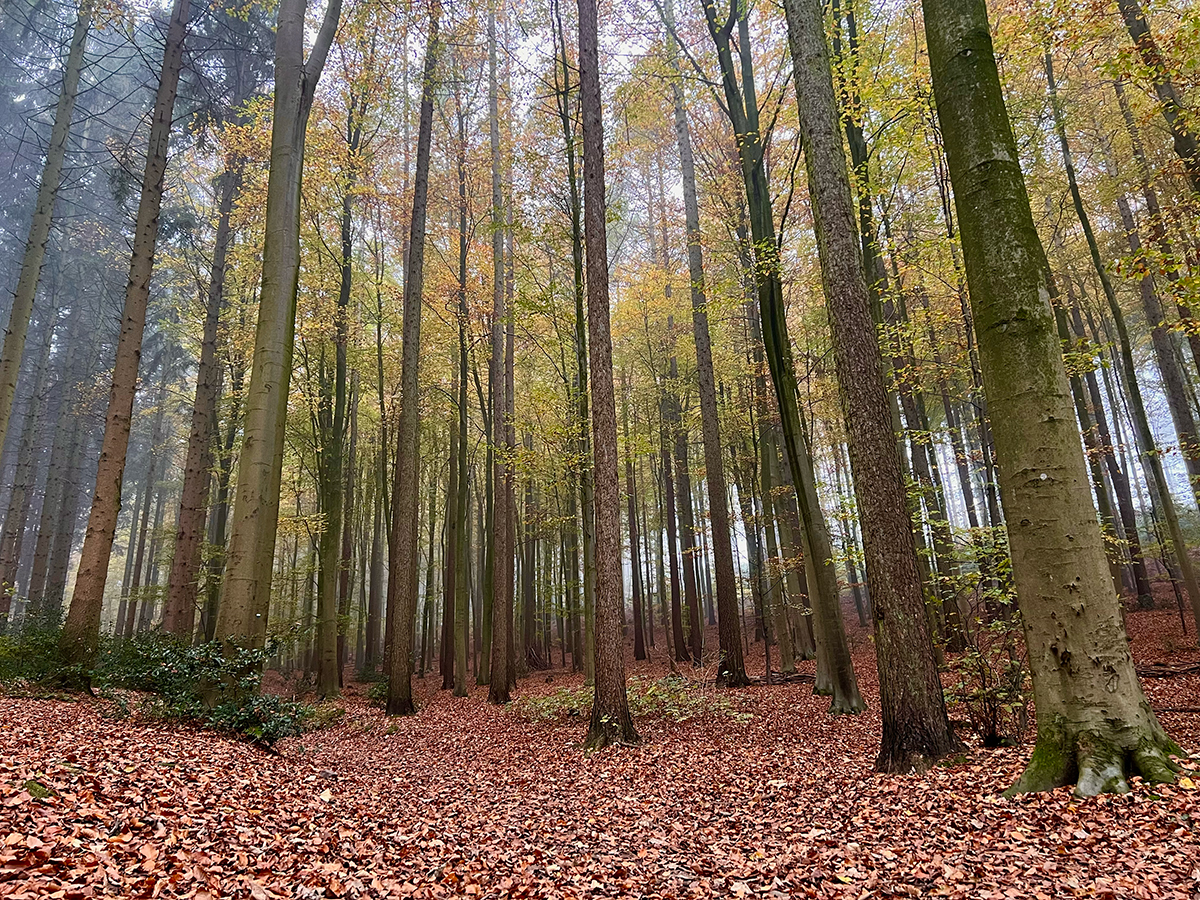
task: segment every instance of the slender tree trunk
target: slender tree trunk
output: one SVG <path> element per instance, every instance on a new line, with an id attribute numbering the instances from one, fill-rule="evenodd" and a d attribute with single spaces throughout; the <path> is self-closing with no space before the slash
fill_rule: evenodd
<path id="1" fill-rule="evenodd" d="M 41 620 L 53 540 L 61 520 L 65 486 L 68 479 L 68 469 L 76 463 L 72 458 L 80 428 L 76 378 L 80 370 L 69 364 L 57 388 L 62 392 L 56 426 L 54 442 L 50 453 L 31 572 L 27 593 L 26 620 Z M 78 319 L 67 336 L 71 346 L 77 346 L 83 332 Z"/>
<path id="2" fill-rule="evenodd" d="M 876 615 L 876 641 L 884 732 L 877 767 L 884 771 L 903 772 L 950 754 L 960 746 L 949 724 L 925 616 L 904 484 L 856 232 L 855 213 L 841 137 L 820 3 L 815 0 L 787 0 L 785 6 L 797 91 L 805 99 L 799 107 L 809 185 L 843 409 L 849 440 L 850 461 L 862 523 L 868 576 Z"/>
<path id="3" fill-rule="evenodd" d="M 0 356 L 0 447 L 4 444 L 14 401 L 23 351 L 51 228 L 55 204 L 62 179 L 62 173 L 93 9 L 93 0 L 81 0 L 63 71 L 63 78 L 40 180 L 17 287 L 14 295 Z"/>
<path id="4" fill-rule="evenodd" d="M 509 633 L 511 614 L 513 548 L 508 545 L 510 498 L 506 489 L 507 460 L 502 443 L 506 443 L 507 395 L 505 384 L 504 325 L 508 313 L 505 307 L 503 209 L 499 115 L 495 5 L 489 7 L 487 23 L 489 128 L 491 161 L 491 214 L 493 273 L 493 312 L 491 326 L 491 351 L 489 380 L 492 403 L 492 432 L 494 497 L 492 531 L 493 550 L 491 555 L 493 608 L 488 701 L 495 704 L 509 703 Z"/>
<path id="5" fill-rule="evenodd" d="M 128 445 L 144 327 L 154 261 L 173 113 L 181 66 L 190 0 L 176 0 L 168 27 L 157 95 L 153 112 L 123 312 L 92 506 L 69 611 L 60 640 L 65 660 L 89 667 L 96 651 L 107 573 L 120 505 L 121 488 Z"/>
<path id="6" fill-rule="evenodd" d="M 305 0 L 281 0 L 277 21 L 275 55 L 275 90 L 260 291 L 253 357 L 245 396 L 244 437 L 239 459 L 236 496 L 216 631 L 219 639 L 261 648 L 267 630 L 282 473 L 286 412 L 292 366 L 300 255 L 299 238 L 300 202 L 306 129 L 316 87 L 339 21 L 342 0 L 330 0 L 308 59 L 304 59 Z"/>
<path id="7" fill-rule="evenodd" d="M 465 335 L 465 297 L 459 310 L 459 368 L 457 382 L 459 391 L 457 406 L 457 489 L 455 495 L 457 531 L 454 546 L 454 555 L 448 558 L 448 565 L 453 567 L 454 639 L 454 696 L 464 697 L 468 695 L 467 678 L 469 632 L 471 623 L 470 606 L 471 589 L 470 568 L 470 504 L 471 470 L 468 464 L 466 372 L 467 358 Z M 482 672 L 488 661 L 486 654 L 476 665 L 476 675 Z M 486 527 L 486 515 L 480 515 L 479 520 L 482 541 Z M 478 649 L 481 635 L 476 628 L 476 648 Z M 486 618 L 485 611 L 481 610 L 481 619 Z"/>
<path id="8" fill-rule="evenodd" d="M 595 515 L 595 665 L 592 716 L 585 744 L 591 750 L 614 743 L 635 744 L 640 740 L 629 713 L 620 626 L 622 595 L 620 518 L 620 495 L 617 460 L 617 437 L 610 325 L 602 107 L 598 46 L 598 12 L 596 0 L 578 0 L 580 96 L 583 141 L 584 220 L 587 254 L 587 288 L 594 461 Z"/>
<path id="9" fill-rule="evenodd" d="M 429 654 L 432 635 L 433 608 L 435 604 L 435 556 L 437 538 L 436 515 L 438 492 L 437 465 L 430 468 L 427 534 L 427 552 L 425 574 L 424 607 L 422 621 L 422 631 L 420 657 L 418 669 L 420 677 L 423 678 L 428 667 L 430 658 Z"/>
<path id="10" fill-rule="evenodd" d="M 212 521 L 209 540 L 212 550 L 206 571 L 204 607 L 202 611 L 196 641 L 210 642 L 215 638 L 221 591 L 222 574 L 226 550 L 226 539 L 230 505 L 230 481 L 233 467 L 234 449 L 240 417 L 242 391 L 244 380 L 244 365 L 240 357 L 236 357 L 232 367 L 230 396 L 232 400 L 228 413 L 223 446 L 218 460 L 216 473 L 217 493 L 211 516 Z M 295 562 L 293 558 L 293 573 L 295 568 Z"/>
<path id="11" fill-rule="evenodd" d="M 624 462 L 627 502 L 627 515 L 630 549 L 633 600 L 634 654 L 636 660 L 646 660 L 645 636 L 643 622 L 643 607 L 644 599 L 638 528 L 636 490 L 629 427 L 629 391 L 624 370 L 621 371 L 622 422 L 624 441 Z"/>
<path id="12" fill-rule="evenodd" d="M 382 474 L 377 465 L 372 475 L 375 482 L 375 494 L 371 512 L 372 522 L 365 643 L 362 669 L 365 673 L 374 674 L 381 660 L 381 620 L 383 608 L 383 573 L 384 563 L 383 518 L 384 506 Z M 381 426 L 378 452 L 382 455 L 384 438 Z"/>
<path id="13" fill-rule="evenodd" d="M 674 122 L 682 172 L 688 261 L 705 466 L 712 531 L 712 544 L 719 636 L 718 682 L 730 687 L 738 687 L 748 684 L 743 656 L 728 506 L 725 499 L 726 482 L 724 472 L 704 274 L 702 244 L 693 153 L 674 38 L 673 3 L 667 0 L 665 11 L 671 22 L 668 50 L 672 73 L 671 81 Z"/>
<path id="14" fill-rule="evenodd" d="M 769 622 L 774 631 L 774 638 L 778 648 L 780 672 L 786 674 L 795 673 L 795 652 L 786 616 L 784 587 L 786 583 L 785 563 L 777 537 L 778 518 L 775 508 L 775 479 L 778 469 L 773 457 L 777 457 L 773 424 L 765 424 L 760 435 L 760 443 L 762 482 L 761 500 L 762 522 L 768 554 L 768 565 L 765 573 L 766 589 L 763 593 L 764 642 L 769 646 L 771 639 L 766 626 Z"/>
<path id="15" fill-rule="evenodd" d="M 206 304 L 206 312 L 197 371 L 197 383 L 182 486 L 175 548 L 169 576 L 163 630 L 185 641 L 190 640 L 194 626 L 203 539 L 212 474 L 212 448 L 217 425 L 217 410 L 221 381 L 221 369 L 216 353 L 220 316 L 224 303 L 224 286 L 227 256 L 232 237 L 231 218 L 234 200 L 241 181 L 241 160 L 226 169 L 219 179 L 218 217 Z"/>
<path id="16" fill-rule="evenodd" d="M 1047 53 L 1044 60 L 1056 132 L 1058 136 L 1073 203 L 1088 245 L 1093 266 L 1099 279 L 1117 333 L 1120 357 L 1133 425 L 1143 454 L 1144 465 L 1148 468 L 1191 604 L 1196 622 L 1200 626 L 1200 583 L 1197 579 L 1151 428 L 1139 385 L 1132 347 L 1121 308 L 1101 257 L 1099 247 L 1083 204 L 1056 90 L 1051 57 Z M 1186 416 L 1185 423 L 1192 425 L 1193 433 L 1179 430 L 1180 443 L 1186 459 L 1195 448 L 1194 422 L 1190 422 L 1190 409 L 1184 400 L 1179 413 Z M 1191 485 L 1200 505 L 1200 464 Z M 1173 362 L 1168 345 L 1167 360 Z M 1168 384 L 1168 401 L 1172 387 Z M 1182 389 L 1176 380 L 1176 389 Z"/>
<path id="17" fill-rule="evenodd" d="M 674 660 L 680 662 L 691 659 L 683 627 L 683 614 L 680 592 L 680 574 L 679 567 L 674 476 L 669 448 L 667 422 L 671 420 L 669 413 L 662 416 L 663 424 L 660 443 L 661 469 L 663 488 L 660 509 L 665 511 L 666 527 L 666 545 L 669 564 L 671 596 L 670 601 L 670 631 L 673 640 Z M 664 393 L 661 404 L 665 406 L 668 401 Z"/>
<path id="18" fill-rule="evenodd" d="M 455 688 L 457 663 L 458 656 L 457 597 L 456 591 L 459 532 L 460 491 L 459 481 L 464 475 L 460 471 L 458 411 L 450 418 L 449 473 L 445 507 L 445 535 L 443 555 L 443 615 L 441 637 L 441 660 L 442 690 Z M 457 400 L 459 393 L 459 378 L 456 373 L 452 382 L 452 392 Z M 464 635 L 462 650 L 463 667 L 466 662 L 466 648 Z"/>
<path id="19" fill-rule="evenodd" d="M 1161 112 L 1172 136 L 1175 153 L 1183 163 L 1193 190 L 1200 196 L 1200 143 L 1190 123 L 1181 92 L 1172 79 L 1157 42 L 1150 30 L 1148 22 L 1138 0 L 1118 0 L 1118 7 L 1127 30 L 1143 62 L 1149 71 L 1149 76 L 1161 106 Z"/>
<path id="20" fill-rule="evenodd" d="M 344 501 L 343 506 L 340 561 L 338 571 L 337 636 L 338 677 L 339 687 L 342 686 L 344 668 L 348 663 L 347 630 L 349 625 L 353 588 L 354 525 L 357 512 L 356 507 L 357 452 L 358 432 L 357 415 L 359 395 L 358 373 L 355 369 L 350 374 L 348 395 L 349 442 L 343 478 Z"/>
<path id="21" fill-rule="evenodd" d="M 403 308 L 404 312 L 400 412 L 398 425 L 394 489 L 392 493 L 392 540 L 388 590 L 387 613 L 390 649 L 387 711 L 389 715 L 415 714 L 411 685 L 411 667 L 417 571 L 417 476 L 420 388 L 419 378 L 421 318 L 429 168 L 436 67 L 440 46 L 439 29 L 440 1 L 433 0 L 423 74 L 416 166 L 413 182 L 413 201 Z"/>
<path id="22" fill-rule="evenodd" d="M 1151 242 L 1157 247 L 1161 258 L 1160 264 L 1176 298 L 1176 305 L 1192 355 L 1193 365 L 1200 369 L 1200 328 L 1192 317 L 1190 307 L 1183 301 L 1186 294 L 1178 289 L 1180 277 L 1179 264 L 1167 232 L 1166 221 L 1163 215 L 1138 127 L 1121 81 L 1115 80 L 1113 84 L 1130 142 L 1139 177 L 1140 186 L 1145 205 L 1147 223 Z"/>
<path id="23" fill-rule="evenodd" d="M 832 691 L 832 711 L 855 711 L 863 705 L 854 681 L 843 629 L 838 628 L 840 606 L 827 529 L 816 494 L 809 446 L 798 411 L 796 380 L 784 310 L 780 264 L 765 164 L 765 143 L 760 127 L 750 45 L 749 25 L 746 11 L 731 1 L 729 16 L 723 24 L 718 22 L 716 6 L 704 9 L 709 31 L 717 50 L 727 114 L 735 133 L 749 217 L 750 235 L 755 255 L 753 270 L 765 338 L 763 346 L 774 386 L 788 459 L 793 471 L 804 530 L 806 557 L 816 562 L 813 585 L 819 617 L 818 654 L 831 653 L 830 671 L 841 679 Z M 731 45 L 731 33 L 737 27 L 741 66 L 735 65 Z"/>
<path id="24" fill-rule="evenodd" d="M 1033 679 L 1039 736 L 1032 758 L 1014 791 L 1043 790 L 1074 782 L 1080 795 L 1127 789 L 1125 771 L 1137 771 L 1151 781 L 1173 778 L 1166 752 L 1177 752 L 1159 725 L 1139 685 L 1109 575 L 1098 520 L 1088 492 L 1087 476 L 1050 304 L 1044 253 L 1037 235 L 1000 86 L 984 0 L 922 0 L 940 128 L 945 139 L 970 288 L 983 377 L 992 419 L 1016 587 Z"/>
<path id="25" fill-rule="evenodd" d="M 12 600 L 17 591 L 17 575 L 34 487 L 35 474 L 35 453 L 34 446 L 42 421 L 41 408 L 53 336 L 56 324 L 57 310 L 51 310 L 43 327 L 42 340 L 34 370 L 34 378 L 21 431 L 16 471 L 0 538 L 0 634 L 6 628 L 12 607 Z"/>

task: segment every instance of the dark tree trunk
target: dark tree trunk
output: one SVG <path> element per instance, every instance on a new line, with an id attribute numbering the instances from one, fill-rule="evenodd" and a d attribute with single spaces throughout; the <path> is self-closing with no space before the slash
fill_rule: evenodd
<path id="1" fill-rule="evenodd" d="M 614 743 L 634 744 L 640 741 L 628 709 L 620 619 L 622 596 L 620 513 L 617 436 L 610 325 L 602 107 L 598 47 L 598 13 L 596 0 L 578 0 L 580 96 L 583 139 L 584 219 L 587 254 L 587 288 L 594 461 L 593 470 L 595 497 L 595 670 L 592 715 L 585 746 L 593 749 Z"/>

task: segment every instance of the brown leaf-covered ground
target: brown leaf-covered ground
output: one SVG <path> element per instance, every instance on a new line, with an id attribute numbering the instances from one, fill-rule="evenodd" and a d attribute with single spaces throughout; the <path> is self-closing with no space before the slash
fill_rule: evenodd
<path id="1" fill-rule="evenodd" d="M 716 712 L 680 724 L 663 718 L 639 721 L 643 746 L 581 755 L 582 722 L 535 723 L 486 704 L 483 689 L 455 700 L 430 677 L 418 688 L 422 710 L 413 718 L 390 721 L 351 692 L 347 715 L 336 727 L 285 742 L 275 756 L 209 733 L 103 717 L 105 704 L 0 698 L 0 897 L 608 897 L 729 897 L 1194 898 L 1200 895 L 1200 792 L 1189 779 L 1169 788 L 1135 785 L 1131 795 L 1078 801 L 1067 791 L 1003 800 L 1029 749 L 985 750 L 972 741 L 965 762 L 906 777 L 878 776 L 870 769 L 880 730 L 877 713 L 831 719 L 808 684 L 747 688 L 735 702 L 754 715 L 743 721 Z M 1131 613 L 1129 627 L 1139 662 L 1197 660 L 1174 612 Z M 1190 711 L 1200 704 L 1200 675 L 1146 680 L 1155 707 Z M 1200 714 L 1164 711 L 1162 722 L 1188 751 L 1200 748 Z M 859 631 L 853 640 L 863 693 L 874 706 L 877 690 L 869 638 Z M 547 693 L 579 678 L 558 672 L 548 685 L 544 672 L 521 682 L 519 693 Z M 665 672 L 661 648 L 653 661 L 630 666 L 645 675 Z"/>

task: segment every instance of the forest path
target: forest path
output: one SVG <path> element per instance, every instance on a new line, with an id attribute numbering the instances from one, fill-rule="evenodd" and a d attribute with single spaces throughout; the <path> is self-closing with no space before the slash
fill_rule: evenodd
<path id="1" fill-rule="evenodd" d="M 1045 897 L 1192 898 L 1200 888 L 1200 792 L 1191 781 L 1151 790 L 1137 784 L 1129 796 L 1077 801 L 1066 790 L 1009 801 L 998 796 L 1017 775 L 1029 748 L 985 750 L 974 744 L 958 764 L 907 777 L 875 776 L 870 769 L 879 729 L 877 713 L 831 719 L 807 683 L 747 689 L 694 719 L 640 718 L 643 746 L 581 755 L 584 721 L 531 722 L 514 710 L 488 707 L 483 688 L 455 700 L 430 676 L 419 684 L 420 714 L 394 721 L 362 703 L 362 686 L 351 687 L 345 718 L 332 728 L 285 741 L 276 756 L 212 734 L 102 717 L 106 704 L 0 698 L 0 897 L 499 897 L 888 897 L 1036 898 Z M 1131 613 L 1130 626 L 1139 661 L 1192 659 L 1173 613 Z M 1200 699 L 1200 675 L 1146 680 L 1156 707 L 1194 706 Z M 853 640 L 864 696 L 878 707 L 868 636 L 858 632 Z M 1189 750 L 1200 746 L 1197 714 L 1168 713 L 1163 724 Z M 522 680 L 518 695 L 547 694 L 579 680 L 556 671 Z M 641 678 L 662 673 L 665 663 L 632 664 Z"/>

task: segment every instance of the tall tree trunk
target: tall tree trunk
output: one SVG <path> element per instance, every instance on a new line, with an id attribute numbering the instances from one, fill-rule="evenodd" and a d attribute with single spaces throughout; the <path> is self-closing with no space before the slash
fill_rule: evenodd
<path id="1" fill-rule="evenodd" d="M 448 557 L 447 565 L 453 567 L 452 595 L 454 606 L 454 696 L 467 697 L 468 640 L 471 622 L 469 603 L 471 591 L 470 566 L 470 502 L 471 470 L 468 464 L 467 407 L 466 379 L 467 356 L 465 334 L 466 318 L 465 293 L 460 295 L 459 324 L 459 367 L 456 381 L 459 393 L 456 408 L 458 419 L 456 429 L 457 438 L 456 453 L 457 483 L 453 501 L 456 505 L 455 518 L 457 524 L 453 555 Z M 477 664 L 476 673 L 481 673 L 488 662 L 486 654 Z M 486 514 L 479 521 L 481 533 L 486 529 Z M 477 628 L 476 636 L 477 644 L 480 636 Z M 481 609 L 481 619 L 487 618 Z"/>
<path id="2" fill-rule="evenodd" d="M 275 55 L 275 87 L 261 278 L 254 349 L 245 401 L 244 432 L 216 633 L 220 640 L 261 648 L 266 636 L 280 496 L 287 404 L 292 366 L 299 269 L 300 198 L 307 123 L 317 85 L 340 18 L 341 0 L 330 0 L 308 59 L 304 59 L 305 0 L 281 0 L 277 21 Z"/>
<path id="3" fill-rule="evenodd" d="M 595 508 L 591 450 L 588 432 L 590 420 L 588 378 L 588 323 L 585 313 L 583 208 L 576 165 L 576 141 L 570 101 L 571 84 L 569 59 L 559 7 L 554 0 L 555 33 L 560 52 L 562 84 L 557 94 L 566 155 L 571 221 L 575 319 L 574 336 L 575 366 L 574 401 L 577 408 L 577 433 L 576 448 L 583 562 L 583 648 L 576 647 L 572 665 L 578 668 L 581 654 L 585 681 L 592 682 L 594 666 L 594 615 L 596 568 L 595 557 Z"/>
<path id="4" fill-rule="evenodd" d="M 1095 369 L 1089 369 L 1083 376 L 1091 405 L 1090 414 L 1096 428 L 1099 450 L 1117 500 L 1117 507 L 1130 557 L 1139 605 L 1144 608 L 1152 607 L 1153 601 L 1148 572 L 1139 534 L 1128 472 L 1118 460 L 1113 437 L 1109 429 L 1103 401 Z M 1069 278 L 1066 283 L 1074 339 L 1078 342 L 1087 342 L 1087 337 Z M 1114 420 L 1117 412 L 1114 405 Z"/>
<path id="5" fill-rule="evenodd" d="M 216 472 L 217 492 L 211 515 L 212 520 L 209 532 L 209 541 L 212 551 L 206 568 L 204 605 L 196 637 L 197 641 L 209 642 L 215 638 L 226 547 L 226 538 L 229 515 L 230 486 L 234 457 L 234 449 L 240 418 L 242 391 L 244 380 L 244 362 L 240 356 L 235 356 L 231 369 L 231 404 L 227 415 L 226 430 Z M 296 567 L 293 559 L 292 572 Z"/>
<path id="6" fill-rule="evenodd" d="M 18 282 L 9 315 L 9 320 L 0 354 L 0 447 L 4 444 L 14 401 L 23 351 L 51 228 L 55 204 L 62 179 L 62 171 L 93 10 L 93 0 L 81 0 L 63 71 L 63 79 L 45 157 Z"/>
<path id="7" fill-rule="evenodd" d="M 349 441 L 343 480 L 344 489 L 341 550 L 338 576 L 338 604 L 337 649 L 339 686 L 342 686 L 343 672 L 348 663 L 347 637 L 353 589 L 354 526 L 357 513 L 355 485 L 358 473 L 357 463 L 359 382 L 358 372 L 356 368 L 350 373 L 348 401 Z"/>
<path id="8" fill-rule="evenodd" d="M 90 667 L 97 647 L 105 584 L 120 506 L 121 492 L 156 245 L 173 114 L 182 60 L 190 0 L 176 0 L 168 27 L 157 94 L 153 110 L 127 286 L 92 505 L 71 603 L 61 637 L 61 647 L 66 661 Z"/>
<path id="9" fill-rule="evenodd" d="M 786 674 L 795 673 L 795 652 L 787 619 L 784 587 L 787 580 L 785 561 L 777 537 L 778 517 L 775 508 L 775 481 L 778 470 L 777 451 L 774 436 L 775 424 L 768 423 L 762 426 L 760 437 L 761 475 L 761 515 L 768 555 L 768 567 L 765 573 L 766 589 L 763 593 L 764 640 L 769 651 L 771 637 L 766 626 L 769 621 L 778 648 L 780 672 Z M 766 671 L 770 675 L 769 656 Z M 760 423 L 766 422 L 765 417 L 760 417 Z"/>
<path id="10" fill-rule="evenodd" d="M 705 284 L 701 234 L 693 152 L 674 37 L 673 3 L 667 0 L 664 11 L 671 22 L 668 51 L 672 74 L 671 82 L 674 122 L 682 175 L 689 275 L 706 477 L 712 526 L 712 544 L 719 637 L 718 682 L 730 687 L 740 687 L 749 683 L 744 664 L 740 623 L 737 608 L 737 593 L 723 462 Z"/>
<path id="11" fill-rule="evenodd" d="M 374 674 L 381 660 L 381 621 L 383 609 L 383 579 L 384 557 L 383 525 L 384 517 L 383 476 L 378 465 L 371 474 L 374 481 L 374 501 L 372 505 L 372 525 L 369 570 L 369 579 L 364 654 L 362 669 L 365 673 Z M 381 425 L 378 454 L 383 454 L 384 434 Z"/>
<path id="12" fill-rule="evenodd" d="M 634 654 L 636 660 L 646 660 L 646 652 L 643 619 L 643 605 L 644 599 L 638 528 L 636 490 L 629 427 L 629 392 L 624 369 L 621 373 L 622 421 L 624 441 L 624 462 L 626 489 L 628 531 L 629 535 L 633 600 Z"/>
<path id="13" fill-rule="evenodd" d="M 232 237 L 231 218 L 234 200 L 241 181 L 241 160 L 226 169 L 219 179 L 218 217 L 206 304 L 206 312 L 197 371 L 197 383 L 182 487 L 175 548 L 169 577 L 163 629 L 181 640 L 189 640 L 194 629 L 199 570 L 212 473 L 212 447 L 217 424 L 217 406 L 221 382 L 221 366 L 216 354 L 218 331 L 223 304 L 227 256 Z"/>
<path id="14" fill-rule="evenodd" d="M 21 431 L 16 471 L 0 538 L 0 634 L 6 628 L 11 611 L 13 598 L 17 591 L 17 575 L 36 477 L 34 445 L 42 422 L 41 407 L 57 314 L 55 309 L 50 311 L 44 324 L 42 338 L 34 371 L 34 378 Z"/>
<path id="15" fill-rule="evenodd" d="M 1184 301 L 1185 293 L 1177 289 L 1180 278 L 1180 267 L 1167 232 L 1166 221 L 1163 215 L 1138 127 L 1121 81 L 1115 80 L 1113 85 L 1129 138 L 1138 173 L 1141 191 L 1144 200 L 1150 239 L 1161 255 L 1161 265 L 1176 300 L 1176 305 L 1192 355 L 1193 365 L 1200 369 L 1200 330 L 1192 316 L 1190 308 Z"/>
<path id="16" fill-rule="evenodd" d="M 578 0 L 580 97 L 583 143 L 584 220 L 587 255 L 587 288 L 594 461 L 593 470 L 595 497 L 595 665 L 592 715 L 585 746 L 593 750 L 613 743 L 636 744 L 639 740 L 628 709 L 623 650 L 620 627 L 620 610 L 623 605 L 617 436 L 610 325 L 604 160 L 604 135 L 598 47 L 598 12 L 596 0 Z"/>
<path id="17" fill-rule="evenodd" d="M 1080 795 L 1127 789 L 1126 771 L 1137 771 L 1151 781 L 1173 778 L 1167 753 L 1177 750 L 1161 729 L 1138 682 L 1108 570 L 1099 525 L 1087 486 L 1087 475 L 1045 281 L 1045 257 L 1034 224 L 1000 84 L 984 0 L 922 0 L 940 128 L 945 139 L 970 288 L 984 384 L 992 417 L 1013 569 L 1034 686 L 1038 731 L 1034 754 L 1014 791 L 1043 790 L 1074 782 Z"/>
<path id="18" fill-rule="evenodd" d="M 85 480 L 83 467 L 90 463 L 91 442 L 86 428 L 80 426 L 77 430 L 69 462 L 69 475 L 64 486 L 62 511 L 55 534 L 47 576 L 46 589 L 43 608 L 45 621 L 56 623 L 60 622 L 79 517 L 80 505 L 84 500 L 88 486 Z"/>
<path id="19" fill-rule="evenodd" d="M 840 610 L 836 578 L 826 524 L 816 494 L 810 450 L 798 411 L 796 380 L 784 308 L 780 264 L 765 164 L 765 143 L 760 127 L 746 10 L 731 0 L 727 20 L 719 24 L 715 5 L 705 9 L 708 30 L 717 49 L 726 108 L 737 142 L 740 166 L 749 215 L 750 237 L 755 255 L 753 271 L 765 339 L 763 346 L 774 386 L 788 460 L 793 469 L 804 533 L 806 557 L 816 563 L 812 584 L 818 617 L 818 655 L 830 653 L 830 669 L 840 680 L 831 686 L 831 711 L 856 711 L 863 705 L 854 680 L 843 628 L 839 628 Z M 735 65 L 731 45 L 731 33 L 737 27 L 741 66 Z"/>
<path id="20" fill-rule="evenodd" d="M 1093 265 L 1102 287 L 1118 338 L 1119 352 L 1133 425 L 1143 456 L 1144 465 L 1148 468 L 1191 604 L 1196 622 L 1200 626 L 1200 585 L 1195 572 L 1151 428 L 1140 389 L 1132 347 L 1121 308 L 1101 257 L 1099 247 L 1081 196 L 1056 89 L 1051 58 L 1048 52 L 1044 58 L 1053 116 L 1074 207 L 1086 239 Z M 1186 400 L 1179 399 L 1183 410 L 1171 410 L 1185 416 L 1184 425 L 1191 425 L 1193 431 L 1179 430 L 1178 434 L 1185 459 L 1196 451 L 1194 427 Z M 1200 461 L 1197 461 L 1192 485 L 1193 491 L 1200 505 Z M 1176 368 L 1173 381 L 1178 391 L 1182 391 L 1181 379 Z M 1166 355 L 1169 363 L 1175 362 L 1169 344 Z M 1171 387 L 1167 384 L 1169 406 Z M 1189 474 L 1193 474 L 1193 467 L 1189 465 Z"/>
<path id="21" fill-rule="evenodd" d="M 665 512 L 665 526 L 666 546 L 670 576 L 670 632 L 673 644 L 673 660 L 681 662 L 691 659 L 683 627 L 683 614 L 681 596 L 675 495 L 676 490 L 668 440 L 670 413 L 662 414 L 663 422 L 660 441 L 661 472 L 663 490 L 659 509 Z M 660 407 L 665 407 L 668 401 L 665 392 L 660 402 Z"/>
<path id="22" fill-rule="evenodd" d="M 549 643 L 544 641 L 545 656 L 539 643 L 539 621 L 537 610 L 537 577 L 539 546 L 537 526 L 535 522 L 537 503 L 537 496 L 533 474 L 526 474 L 525 479 L 524 512 L 522 521 L 523 535 L 521 582 L 522 596 L 524 660 L 529 669 L 548 669 Z M 533 436 L 528 432 L 523 435 L 523 444 L 527 457 L 533 458 Z"/>
<path id="23" fill-rule="evenodd" d="M 159 388 L 156 396 L 149 444 L 147 449 L 148 459 L 145 483 L 142 487 L 142 500 L 140 510 L 140 521 L 137 527 L 137 547 L 125 609 L 125 617 L 116 623 L 116 636 L 126 638 L 133 637 L 136 632 L 137 613 L 142 600 L 142 575 L 144 568 L 149 569 L 145 559 L 151 520 L 149 513 L 152 498 L 162 496 L 158 481 L 162 470 L 160 466 L 163 449 L 163 424 L 168 378 L 167 364 L 163 362 L 160 372 Z"/>
<path id="24" fill-rule="evenodd" d="M 850 460 L 862 525 L 868 578 L 876 611 L 875 630 L 884 734 L 876 767 L 883 771 L 901 772 L 924 766 L 955 751 L 960 745 L 949 725 L 925 614 L 904 484 L 856 232 L 855 213 L 841 138 L 821 6 L 817 0 L 787 0 L 785 7 L 797 91 L 804 100 L 799 106 L 809 187 L 843 410 L 849 441 Z"/>
<path id="25" fill-rule="evenodd" d="M 445 506 L 445 520 L 443 557 L 441 653 L 440 666 L 443 690 L 454 689 L 456 680 L 456 669 L 466 665 L 466 645 L 464 636 L 462 648 L 462 666 L 458 666 L 458 639 L 456 591 L 459 531 L 460 490 L 459 483 L 460 477 L 465 477 L 459 467 L 459 440 L 458 415 L 456 410 L 450 421 L 449 462 L 449 472 Z M 457 404 L 459 379 L 456 373 L 451 386 Z"/>
<path id="26" fill-rule="evenodd" d="M 80 428 L 77 378 L 83 370 L 82 366 L 68 364 L 56 388 L 61 392 L 54 440 L 50 453 L 31 572 L 27 593 L 26 620 L 40 621 L 54 537 L 60 522 L 69 467 L 76 464 L 73 456 Z M 83 334 L 82 316 L 76 311 L 71 317 L 75 319 L 68 334 L 68 346 L 78 347 Z"/>
<path id="27" fill-rule="evenodd" d="M 1144 64 L 1149 71 L 1149 76 L 1161 106 L 1161 111 L 1172 137 L 1175 153 L 1183 163 L 1193 190 L 1200 196 L 1200 143 L 1189 122 L 1182 95 L 1171 76 L 1156 40 L 1150 30 L 1148 22 L 1138 0 L 1118 0 L 1118 6 L 1127 30 Z"/>
<path id="28" fill-rule="evenodd" d="M 420 337 L 429 168 L 436 66 L 440 50 L 439 23 L 441 9 L 439 0 L 432 0 L 423 76 L 416 162 L 413 184 L 413 201 L 403 308 L 404 312 L 400 412 L 398 425 L 394 488 L 392 494 L 392 537 L 387 606 L 390 651 L 387 711 L 389 715 L 415 714 L 411 684 L 411 662 L 418 563 L 417 556 L 417 462 L 419 458 Z"/>
<path id="29" fill-rule="evenodd" d="M 506 489 L 507 459 L 502 444 L 507 443 L 507 392 L 505 384 L 505 321 L 508 313 L 505 307 L 503 203 L 501 170 L 496 27 L 495 7 L 490 4 L 487 17 L 489 126 L 491 165 L 491 215 L 493 274 L 493 306 L 489 379 L 492 404 L 492 431 L 494 499 L 492 529 L 493 551 L 491 555 L 493 608 L 488 701 L 495 704 L 509 703 L 509 652 L 512 587 L 513 548 L 508 545 L 510 497 Z"/>

